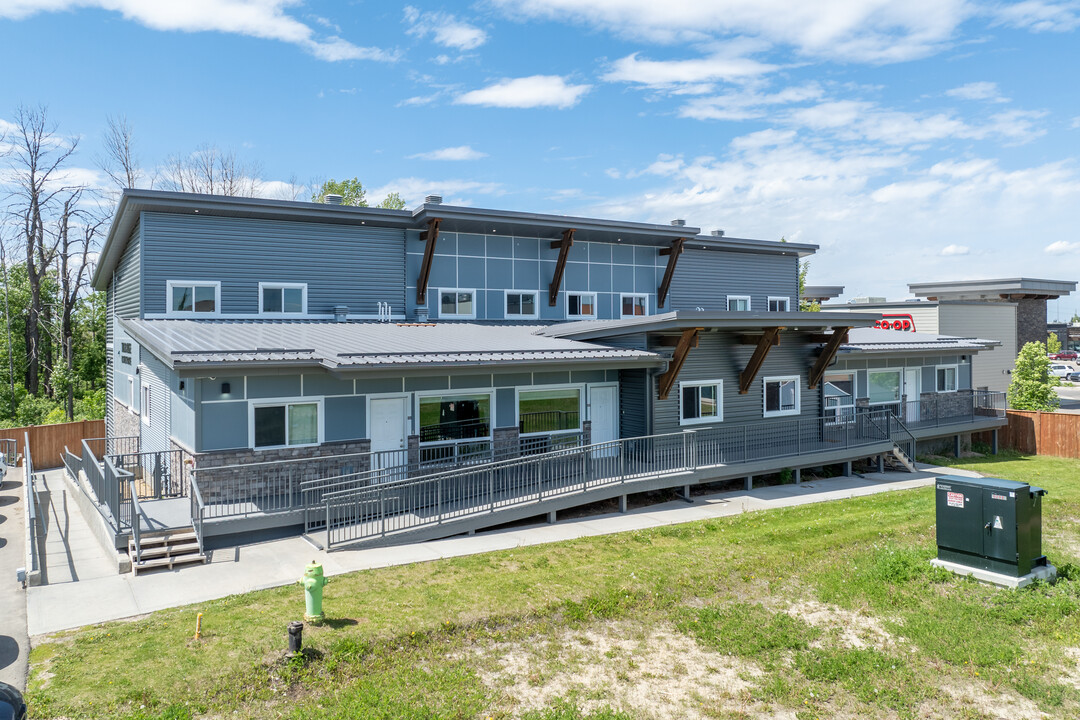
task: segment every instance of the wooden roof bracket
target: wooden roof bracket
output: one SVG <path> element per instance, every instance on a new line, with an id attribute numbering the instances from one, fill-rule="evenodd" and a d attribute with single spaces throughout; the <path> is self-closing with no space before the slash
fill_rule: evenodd
<path id="1" fill-rule="evenodd" d="M 428 229 L 420 234 L 420 239 L 426 241 L 425 251 L 417 283 L 417 305 L 426 305 L 426 292 L 441 222 L 441 218 L 432 218 L 428 223 Z"/>
<path id="2" fill-rule="evenodd" d="M 570 248 L 572 247 L 575 229 L 567 229 L 563 231 L 561 240 L 551 242 L 550 247 L 554 249 L 558 248 L 560 251 L 553 278 L 549 286 L 549 306 L 553 307 L 557 305 L 558 296 Z"/>
<path id="3" fill-rule="evenodd" d="M 808 384 L 809 389 L 815 389 L 823 377 L 827 368 L 833 361 L 841 345 L 847 341 L 850 327 L 834 327 L 833 332 L 826 343 L 824 348 L 811 369 Z"/>
<path id="4" fill-rule="evenodd" d="M 661 401 L 667 398 L 675 382 L 691 348 L 697 346 L 698 333 L 704 328 L 688 328 L 683 331 L 667 369 L 658 379 L 658 397 Z"/>
<path id="5" fill-rule="evenodd" d="M 739 381 L 739 394 L 747 394 L 772 347 L 779 344 L 779 336 L 782 326 L 772 328 L 766 328 L 745 368 L 740 374 Z"/>
<path id="6" fill-rule="evenodd" d="M 664 307 L 671 285 L 678 258 L 684 250 L 685 238 L 678 238 L 673 240 L 671 246 L 660 250 L 659 255 L 664 256 L 668 256 L 668 260 L 665 272 L 661 284 L 658 289 L 657 302 L 657 308 Z"/>

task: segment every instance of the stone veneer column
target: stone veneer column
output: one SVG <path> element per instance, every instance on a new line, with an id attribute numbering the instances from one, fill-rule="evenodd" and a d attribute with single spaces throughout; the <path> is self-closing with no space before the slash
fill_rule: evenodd
<path id="1" fill-rule="evenodd" d="M 510 427 L 493 428 L 493 448 L 494 458 L 498 460 L 516 458 L 519 453 L 519 428 L 516 426 L 508 426 Z"/>
<path id="2" fill-rule="evenodd" d="M 1047 304 L 1046 299 L 1022 299 L 1017 302 L 1017 317 L 1016 321 L 1017 341 L 1017 351 L 1029 342 L 1046 342 L 1047 336 L 1047 324 L 1046 320 Z"/>

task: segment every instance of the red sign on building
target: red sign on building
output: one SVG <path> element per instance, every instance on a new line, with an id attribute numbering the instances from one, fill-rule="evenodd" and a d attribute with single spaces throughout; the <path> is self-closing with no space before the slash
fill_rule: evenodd
<path id="1" fill-rule="evenodd" d="M 882 329 L 912 332 L 916 332 L 914 320 L 910 314 L 883 314 L 882 319 L 873 325 L 877 329 Z"/>

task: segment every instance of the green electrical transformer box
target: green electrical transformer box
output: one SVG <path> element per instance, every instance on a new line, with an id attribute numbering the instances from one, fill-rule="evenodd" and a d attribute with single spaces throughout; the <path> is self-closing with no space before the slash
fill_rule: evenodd
<path id="1" fill-rule="evenodd" d="M 1016 577 L 1027 575 L 1035 568 L 1047 565 L 1047 560 L 1041 549 L 1041 503 L 1046 490 L 1024 483 L 996 478 L 972 478 L 956 476 L 939 476 L 936 481 L 936 508 L 938 559 L 970 567 Z"/>

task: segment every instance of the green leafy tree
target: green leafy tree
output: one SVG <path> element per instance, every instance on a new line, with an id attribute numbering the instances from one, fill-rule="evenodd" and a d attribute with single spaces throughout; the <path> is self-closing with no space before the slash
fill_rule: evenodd
<path id="1" fill-rule="evenodd" d="M 398 210 L 405 209 L 406 203 L 397 192 L 392 192 L 377 206 L 381 208 Z"/>
<path id="2" fill-rule="evenodd" d="M 1017 357 L 1007 394 L 1009 406 L 1016 410 L 1039 411 L 1055 411 L 1059 406 L 1060 401 L 1054 389 L 1059 383 L 1058 379 L 1049 373 L 1050 363 L 1046 355 L 1046 345 L 1038 342 L 1029 342 L 1023 346 Z"/>
<path id="3" fill-rule="evenodd" d="M 1056 332 L 1048 331 L 1046 346 L 1048 353 L 1053 354 L 1059 353 L 1062 349 L 1062 344 Z"/>
<path id="4" fill-rule="evenodd" d="M 325 181 L 312 195 L 312 202 L 325 203 L 327 194 L 340 195 L 343 199 L 341 204 L 359 207 L 369 207 L 366 195 L 366 191 L 359 179 L 355 178 L 339 181 L 332 179 Z M 397 192 L 390 193 L 379 203 L 375 207 L 387 209 L 405 209 L 406 203 Z"/>
<path id="5" fill-rule="evenodd" d="M 803 297 L 805 291 L 806 279 L 810 266 L 809 261 L 804 261 L 799 263 L 798 278 L 798 285 L 800 302 L 799 307 L 799 311 L 818 312 L 822 309 L 819 302 L 815 300 L 811 301 L 804 300 Z"/>

